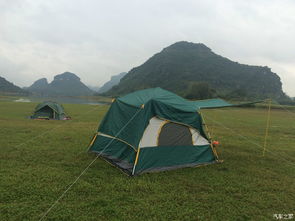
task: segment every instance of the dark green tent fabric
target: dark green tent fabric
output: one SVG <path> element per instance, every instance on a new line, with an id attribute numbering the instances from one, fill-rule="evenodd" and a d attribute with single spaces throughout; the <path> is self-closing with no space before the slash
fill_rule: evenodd
<path id="1" fill-rule="evenodd" d="M 33 119 L 44 118 L 60 120 L 64 119 L 66 116 L 64 109 L 62 105 L 55 102 L 50 101 L 46 101 L 37 105 L 34 111 L 34 114 L 30 117 Z"/>
<path id="2" fill-rule="evenodd" d="M 191 101 L 195 107 L 199 108 L 199 109 L 216 108 L 227 107 L 236 106 L 233 104 L 231 104 L 221 99 L 206 99 L 208 100 Z"/>
<path id="3" fill-rule="evenodd" d="M 164 90 L 160 88 L 151 88 L 131 93 L 118 99 L 119 100 L 124 103 L 129 104 L 133 106 L 139 107 L 143 104 L 145 104 L 151 100 L 155 100 L 166 104 L 172 106 L 177 109 L 185 111 L 190 111 L 194 112 L 202 108 L 210 108 L 225 107 L 236 106 L 225 101 L 221 99 L 213 99 L 194 101 L 190 101 L 183 98 L 171 92 Z"/>
<path id="4" fill-rule="evenodd" d="M 199 110 L 207 108 L 214 108 L 240 106 L 229 103 L 221 99 L 213 99 L 197 101 L 189 101 L 171 92 L 158 88 L 152 88 L 134 92 L 122 97 L 117 98 L 112 104 L 98 128 L 97 133 L 92 140 L 89 147 L 89 152 L 94 152 L 100 155 L 105 159 L 126 172 L 131 175 L 137 175 L 145 172 L 166 170 L 184 167 L 188 167 L 218 162 L 218 156 L 205 132 L 203 128 L 203 121 Z M 152 146 L 140 146 L 140 143 L 150 122 L 154 118 L 161 122 L 168 123 L 164 129 L 168 129 L 161 138 L 161 129 L 153 129 L 154 138 L 157 138 L 157 146 L 154 142 Z M 198 131 L 198 133 L 205 142 L 200 141 L 200 145 L 193 141 L 193 137 L 190 130 Z M 183 125 L 169 128 L 167 128 L 174 124 Z"/>
<path id="5" fill-rule="evenodd" d="M 132 169 L 134 164 L 136 153 L 131 147 L 124 143 L 118 140 L 102 136 L 100 136 L 99 139 L 96 139 L 93 145 L 93 147 L 92 152 L 101 153 L 104 158 L 108 159 L 108 160 L 127 172 L 128 173 L 132 173 L 130 172 Z M 104 150 L 103 149 L 108 145 L 110 146 Z"/>
<path id="6" fill-rule="evenodd" d="M 164 103 L 177 109 L 178 109 L 189 112 L 195 112 L 196 110 L 195 106 L 191 104 L 192 103 L 179 96 L 171 92 L 164 90 L 160 88 L 149 88 L 151 89 L 147 89 L 139 91 L 134 92 L 119 98 L 117 99 L 120 101 L 126 104 L 128 104 L 134 106 L 139 107 L 144 104 L 144 105 L 151 101 L 152 100 Z"/>
<path id="7" fill-rule="evenodd" d="M 207 137 L 203 129 L 202 124 L 203 124 L 201 116 L 198 111 L 203 108 L 212 108 L 236 106 L 220 99 L 216 99 L 197 101 L 189 101 L 171 92 L 158 88 L 152 88 L 135 92 L 119 98 L 112 104 L 106 116 L 100 125 L 98 131 L 124 140 L 130 144 L 136 149 L 144 131 L 148 124 L 150 119 L 154 116 L 175 122 L 179 122 L 195 128 L 200 132 L 202 136 Z M 130 124 L 130 125 L 117 135 L 120 130 L 136 112 L 137 114 L 135 118 Z"/>
<path id="8" fill-rule="evenodd" d="M 132 93 L 117 99 L 112 103 L 106 115 L 102 121 L 94 138 L 90 144 L 89 151 L 99 154 L 105 159 L 126 172 L 131 175 L 136 175 L 144 172 L 155 171 L 198 165 L 217 162 L 217 157 L 212 150 L 211 145 L 199 146 L 193 145 L 191 141 L 192 137 L 190 132 L 184 134 L 190 137 L 190 143 L 187 136 L 178 141 L 177 136 L 184 135 L 179 132 L 181 127 L 173 134 L 169 132 L 174 138 L 175 142 L 170 142 L 169 145 L 148 147 L 139 147 L 140 142 L 147 127 L 150 121 L 154 117 L 174 123 L 181 124 L 187 130 L 192 127 L 199 132 L 199 134 L 210 142 L 203 128 L 203 123 L 202 118 L 198 111 L 202 105 L 197 105 L 197 102 L 186 100 L 168 91 L 158 88 L 153 88 Z M 224 103 L 219 103 L 216 101 L 214 105 L 227 105 Z"/>
<path id="9" fill-rule="evenodd" d="M 107 114 L 102 122 L 99 127 L 98 132 L 100 132 L 111 136 L 116 137 L 125 141 L 131 145 L 136 149 L 138 148 L 138 145 L 146 127 L 152 117 L 156 116 L 162 119 L 169 120 L 173 122 L 178 122 L 192 127 L 197 129 L 203 137 L 207 137 L 203 129 L 203 122 L 201 116 L 198 112 L 186 112 L 164 103 L 155 100 L 151 100 L 145 104 L 144 108 L 138 108 L 122 103 L 118 98 L 111 106 Z M 129 122 L 128 126 L 124 128 L 124 130 L 120 132 L 120 130 Z M 136 115 L 130 123 L 129 121 L 136 113 Z"/>
<path id="10" fill-rule="evenodd" d="M 261 100 L 253 102 L 248 102 L 236 104 L 232 104 L 225 101 L 221 99 L 209 99 L 205 100 L 191 101 L 200 109 L 211 109 L 215 108 L 232 107 L 238 107 L 250 105 L 260 103 L 265 101 Z"/>
<path id="11" fill-rule="evenodd" d="M 134 92 L 117 99 L 122 102 L 136 107 L 140 107 L 142 105 L 147 103 L 152 100 L 158 101 L 164 103 L 173 107 L 180 110 L 189 112 L 190 111 L 194 112 L 203 109 L 213 108 L 230 107 L 240 106 L 258 103 L 263 101 L 250 102 L 238 104 L 232 104 L 227 102 L 222 99 L 213 99 L 199 100 L 193 101 L 187 100 L 173 93 L 158 87 L 156 88 L 152 88 Z"/>
<path id="12" fill-rule="evenodd" d="M 150 147 L 142 148 L 139 155 L 138 162 L 135 168 L 135 173 L 138 174 L 143 172 L 158 171 L 168 170 L 173 169 L 185 167 L 189 167 L 196 166 L 202 164 L 214 163 L 216 160 L 209 145 L 205 145 L 203 146 L 174 146 L 166 147 L 168 146 L 163 147 L 157 146 L 159 147 Z"/>

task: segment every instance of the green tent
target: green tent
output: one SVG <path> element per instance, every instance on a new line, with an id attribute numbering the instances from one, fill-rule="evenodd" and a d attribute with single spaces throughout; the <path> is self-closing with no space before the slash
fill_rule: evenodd
<path id="1" fill-rule="evenodd" d="M 136 175 L 146 172 L 167 170 L 185 167 L 190 167 L 218 162 L 218 157 L 214 147 L 209 138 L 204 130 L 202 117 L 199 111 L 202 108 L 211 108 L 232 106 L 232 105 L 220 99 L 215 99 L 200 101 L 189 101 L 175 94 L 160 88 L 151 88 L 132 93 L 114 100 L 109 110 L 100 125 L 97 132 L 90 143 L 89 151 L 97 153 L 105 159 L 121 169 L 130 175 Z"/>
<path id="2" fill-rule="evenodd" d="M 38 104 L 35 109 L 34 114 L 30 117 L 33 119 L 49 119 L 62 120 L 69 119 L 66 116 L 64 109 L 62 105 L 55 102 L 49 101 L 45 101 L 45 102 Z"/>

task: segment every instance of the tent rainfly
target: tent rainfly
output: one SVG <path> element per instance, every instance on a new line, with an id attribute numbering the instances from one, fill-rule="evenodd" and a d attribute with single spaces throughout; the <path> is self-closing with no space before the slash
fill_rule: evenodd
<path id="1" fill-rule="evenodd" d="M 171 92 L 158 88 L 152 88 L 131 93 L 127 95 L 114 100 L 109 110 L 100 125 L 97 132 L 90 143 L 89 151 L 94 152 L 121 169 L 129 175 L 137 175 L 146 172 L 161 171 L 185 167 L 191 167 L 219 162 L 215 148 L 207 135 L 203 126 L 203 121 L 200 112 L 200 108 L 212 108 L 234 106 L 220 99 L 216 99 L 197 101 L 189 101 Z"/>
<path id="2" fill-rule="evenodd" d="M 51 119 L 60 120 L 64 120 L 69 119 L 66 115 L 64 109 L 62 105 L 55 102 L 49 101 L 45 101 L 45 102 L 38 104 L 35 109 L 34 114 L 30 117 L 33 119 L 47 119 L 47 120 Z"/>

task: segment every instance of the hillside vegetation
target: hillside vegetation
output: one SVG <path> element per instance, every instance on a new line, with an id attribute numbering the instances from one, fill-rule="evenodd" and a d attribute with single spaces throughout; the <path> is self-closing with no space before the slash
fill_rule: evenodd
<path id="1" fill-rule="evenodd" d="M 220 97 L 264 98 L 271 97 L 278 99 L 285 96 L 282 90 L 282 84 L 278 75 L 272 72 L 270 68 L 266 67 L 246 65 L 235 62 L 216 54 L 209 48 L 203 44 L 198 44 L 186 42 L 177 42 L 151 57 L 143 64 L 129 71 L 125 77 L 123 77 L 118 85 L 113 87 L 107 94 L 114 96 L 125 94 L 140 89 L 155 87 L 161 87 L 183 96 L 187 96 L 187 94 L 195 94 L 199 92 L 191 92 L 192 85 L 205 84 L 208 89 L 208 93 L 207 98 L 219 96 Z M 198 99 L 201 97 L 194 97 Z"/>
<path id="2" fill-rule="evenodd" d="M 14 95 L 19 94 L 25 95 L 28 94 L 28 93 L 19 87 L 8 81 L 6 79 L 2 77 L 0 77 L 0 94 L 10 94 Z"/>

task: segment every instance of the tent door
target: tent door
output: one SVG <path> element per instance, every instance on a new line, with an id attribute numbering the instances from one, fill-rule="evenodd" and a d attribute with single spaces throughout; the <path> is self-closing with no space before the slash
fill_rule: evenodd
<path id="1" fill-rule="evenodd" d="M 38 117 L 42 117 L 42 118 L 46 117 L 51 119 L 54 118 L 54 111 L 48 106 L 46 106 L 44 107 L 38 111 Z"/>
<path id="2" fill-rule="evenodd" d="M 208 140 L 201 136 L 199 132 L 195 128 L 191 128 L 185 125 L 178 123 L 176 123 L 165 120 L 160 119 L 156 117 L 151 118 L 148 126 L 147 126 L 139 144 L 140 148 L 146 147 L 163 146 L 193 146 L 191 145 L 198 146 L 207 145 L 209 144 Z"/>
<path id="3" fill-rule="evenodd" d="M 166 122 L 162 127 L 159 134 L 158 139 L 158 146 L 192 146 L 193 144 L 192 135 L 190 130 L 187 126 L 171 122 Z"/>

